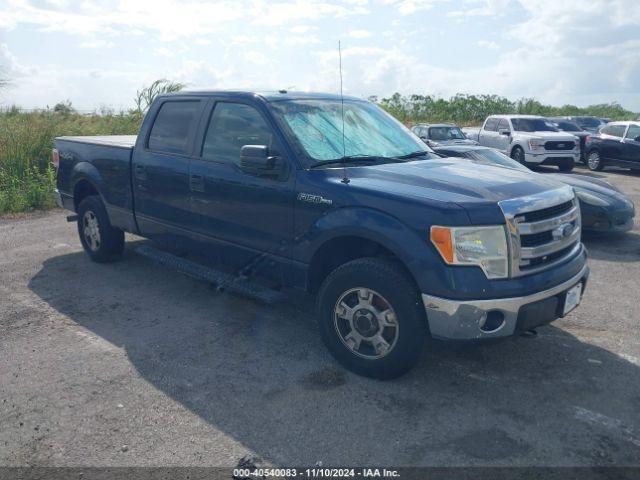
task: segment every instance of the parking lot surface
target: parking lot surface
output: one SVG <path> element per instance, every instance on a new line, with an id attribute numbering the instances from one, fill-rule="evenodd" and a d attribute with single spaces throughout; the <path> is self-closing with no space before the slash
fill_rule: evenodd
<path id="1" fill-rule="evenodd" d="M 0 222 L 0 465 L 95 466 L 168 465 L 234 466 L 245 456 L 263 465 L 392 465 L 396 466 L 537 465 L 639 465 L 640 455 L 640 228 L 622 236 L 586 238 L 592 272 L 582 305 L 569 316 L 539 330 L 536 338 L 518 337 L 487 345 L 458 345 L 430 341 L 420 365 L 402 379 L 384 382 L 358 377 L 337 366 L 320 341 L 310 300 L 301 297 L 286 305 L 268 306 L 215 290 L 209 286 L 156 265 L 132 251 L 142 241 L 131 236 L 124 259 L 114 264 L 95 264 L 82 252 L 74 224 L 67 223 L 62 210 Z M 640 207 L 640 174 L 610 171 L 595 174 L 624 189 Z"/>

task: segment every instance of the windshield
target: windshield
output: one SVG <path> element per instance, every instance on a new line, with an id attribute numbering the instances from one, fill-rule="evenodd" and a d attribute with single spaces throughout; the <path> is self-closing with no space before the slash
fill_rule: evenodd
<path id="1" fill-rule="evenodd" d="M 558 131 L 551 123 L 544 119 L 530 118 L 511 118 L 513 126 L 515 131 L 527 132 L 546 131 Z"/>
<path id="2" fill-rule="evenodd" d="M 353 156 L 382 157 L 399 157 L 422 151 L 426 154 L 432 152 L 429 148 L 404 126 L 377 106 L 367 102 L 350 100 L 344 102 L 344 148 L 343 139 L 342 106 L 340 100 L 290 100 L 271 103 L 274 112 L 282 118 L 306 153 L 308 157 L 316 161 L 324 161 Z"/>
<path id="3" fill-rule="evenodd" d="M 478 163 L 497 166 L 501 166 L 524 171 L 530 172 L 530 170 L 511 158 L 495 150 L 486 148 L 488 149 L 477 149 L 469 151 L 467 154 L 469 158 Z"/>
<path id="4" fill-rule="evenodd" d="M 581 128 L 576 124 L 572 122 L 562 121 L 556 121 L 558 122 L 554 122 L 562 131 L 571 132 L 577 132 L 581 131 Z"/>
<path id="5" fill-rule="evenodd" d="M 578 124 L 582 127 L 591 128 L 596 128 L 600 126 L 602 124 L 600 120 L 596 118 L 592 117 L 580 117 L 576 119 Z"/>
<path id="6" fill-rule="evenodd" d="M 460 129 L 457 127 L 444 126 L 446 127 L 429 127 L 429 139 L 438 141 L 457 140 L 462 140 L 467 138 Z"/>

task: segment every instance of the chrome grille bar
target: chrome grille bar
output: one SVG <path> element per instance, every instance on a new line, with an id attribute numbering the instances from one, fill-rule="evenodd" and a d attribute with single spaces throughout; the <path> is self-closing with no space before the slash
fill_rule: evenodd
<path id="1" fill-rule="evenodd" d="M 507 227 L 510 258 L 510 272 L 512 277 L 526 275 L 547 269 L 573 255 L 580 246 L 580 238 L 581 230 L 579 205 L 572 188 L 567 185 L 560 188 L 529 196 L 506 200 L 498 203 L 505 217 Z M 528 223 L 524 221 L 524 215 L 557 206 L 566 204 L 569 210 L 560 212 L 556 216 L 542 220 Z M 522 247 L 520 238 L 524 235 L 531 235 L 538 234 L 549 231 L 549 235 L 541 235 L 543 243 L 536 245 L 537 239 L 530 239 L 528 247 Z"/>

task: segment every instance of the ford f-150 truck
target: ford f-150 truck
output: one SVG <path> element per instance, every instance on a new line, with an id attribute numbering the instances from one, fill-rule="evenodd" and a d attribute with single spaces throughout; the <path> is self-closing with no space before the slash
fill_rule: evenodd
<path id="1" fill-rule="evenodd" d="M 338 361 L 359 374 L 382 378 L 398 377 L 416 364 L 428 336 L 453 340 L 480 340 L 515 335 L 563 316 L 579 304 L 588 276 L 586 252 L 580 240 L 580 209 L 572 188 L 525 172 L 482 165 L 468 166 L 454 159 L 439 158 L 415 135 L 375 105 L 356 98 L 320 94 L 284 92 L 266 93 L 201 91 L 161 96 L 153 103 L 137 137 L 57 137 L 52 159 L 57 167 L 57 197 L 60 205 L 75 212 L 80 240 L 90 258 L 99 262 L 111 261 L 124 251 L 124 231 L 154 240 L 165 250 L 185 252 L 250 281 L 291 292 L 301 289 L 316 294 L 320 335 Z"/>
<path id="2" fill-rule="evenodd" d="M 544 165 L 556 165 L 563 172 L 570 172 L 580 157 L 580 143 L 578 137 L 566 132 L 561 132 L 549 121 L 545 117 L 526 115 L 494 115 L 487 118 L 480 129 L 468 128 L 463 128 L 463 132 L 469 139 L 477 141 L 480 145 L 497 149 L 525 166 Z"/>

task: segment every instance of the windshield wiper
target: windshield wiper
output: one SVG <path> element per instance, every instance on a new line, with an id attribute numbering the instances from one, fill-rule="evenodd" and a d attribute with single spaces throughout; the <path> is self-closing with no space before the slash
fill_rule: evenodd
<path id="1" fill-rule="evenodd" d="M 408 154 L 396 157 L 396 158 L 401 159 L 409 159 L 431 154 L 433 152 L 425 151 L 416 151 Z"/>
<path id="2" fill-rule="evenodd" d="M 372 155 L 348 155 L 341 158 L 331 159 L 327 160 L 319 161 L 310 166 L 310 168 L 316 168 L 327 165 L 336 164 L 356 163 L 365 162 L 391 162 L 398 163 L 403 162 L 402 157 L 391 157 Z"/>

